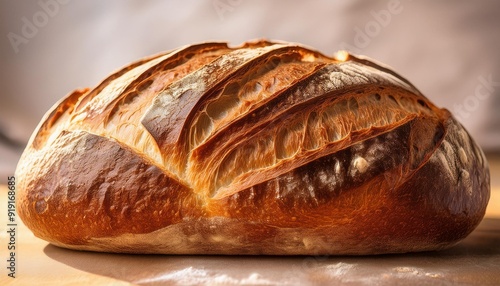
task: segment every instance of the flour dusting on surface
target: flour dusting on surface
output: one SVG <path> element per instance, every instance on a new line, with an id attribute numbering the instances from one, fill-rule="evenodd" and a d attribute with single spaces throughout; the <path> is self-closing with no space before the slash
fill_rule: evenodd
<path id="1" fill-rule="evenodd" d="M 163 283 L 175 283 L 172 285 L 279 285 L 278 282 L 274 282 L 264 278 L 259 273 L 252 273 L 245 277 L 240 279 L 224 274 L 213 273 L 213 271 L 208 271 L 202 268 L 188 267 L 183 269 L 170 272 L 166 274 L 151 278 L 134 281 L 134 283 L 140 284 Z"/>

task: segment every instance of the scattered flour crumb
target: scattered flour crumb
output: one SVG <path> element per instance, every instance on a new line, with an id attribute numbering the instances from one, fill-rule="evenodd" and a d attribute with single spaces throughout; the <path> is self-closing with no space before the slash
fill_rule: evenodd
<path id="1" fill-rule="evenodd" d="M 214 274 L 204 269 L 189 267 L 184 269 L 179 270 L 155 277 L 136 281 L 133 283 L 142 284 L 173 282 L 173 285 L 276 285 L 276 283 L 264 278 L 259 273 L 251 273 L 248 277 L 240 279 L 232 277 L 226 274 Z"/>

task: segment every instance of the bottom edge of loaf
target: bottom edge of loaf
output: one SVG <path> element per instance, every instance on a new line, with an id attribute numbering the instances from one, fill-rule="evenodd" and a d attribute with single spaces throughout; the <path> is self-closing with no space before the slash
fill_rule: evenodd
<path id="1" fill-rule="evenodd" d="M 245 223 L 227 224 L 226 218 L 218 218 L 207 224 L 198 224 L 190 222 L 178 223 L 150 233 L 138 234 L 129 233 L 114 237 L 91 238 L 84 244 L 68 244 L 55 241 L 50 241 L 53 245 L 74 250 L 106 252 L 112 253 L 147 254 L 193 255 L 329 255 L 335 256 L 346 255 L 367 255 L 388 254 L 433 251 L 442 250 L 454 246 L 470 233 L 457 232 L 455 240 L 440 241 L 431 235 L 426 236 L 402 237 L 387 235 L 362 237 L 351 233 L 350 229 L 341 227 L 329 228 L 282 228 L 265 226 L 249 225 Z M 261 231 L 242 231 L 252 227 Z"/>

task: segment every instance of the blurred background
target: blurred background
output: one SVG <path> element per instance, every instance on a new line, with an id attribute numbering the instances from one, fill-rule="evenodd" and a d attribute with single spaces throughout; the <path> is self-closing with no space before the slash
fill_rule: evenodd
<path id="1" fill-rule="evenodd" d="M 87 1 L 63 0 L 14 1 L 0 0 L 0 59 L 1 63 L 0 92 L 0 183 L 5 183 L 8 175 L 13 175 L 17 161 L 28 139 L 43 115 L 55 102 L 76 88 L 95 86 L 110 73 L 142 57 L 188 44 L 207 41 L 226 41 L 235 46 L 247 40 L 262 38 L 298 42 L 330 55 L 341 49 L 368 56 L 393 67 L 399 73 L 408 79 L 437 105 L 451 110 L 484 149 L 491 154 L 500 150 L 500 1 L 422 1 L 400 0 L 365 1 L 341 0 L 337 1 L 321 0 L 303 1 L 297 0 L 263 1 L 235 0 L 198 0 L 152 1 L 129 0 Z"/>

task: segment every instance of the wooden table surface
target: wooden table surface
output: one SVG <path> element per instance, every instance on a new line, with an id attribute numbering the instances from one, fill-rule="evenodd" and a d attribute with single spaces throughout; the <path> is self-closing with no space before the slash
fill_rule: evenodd
<path id="1" fill-rule="evenodd" d="M 373 285 L 392 284 L 405 285 L 409 283 L 416 285 L 500 285 L 500 156 L 487 156 L 490 163 L 492 182 L 492 193 L 485 219 L 473 233 L 458 245 L 448 250 L 439 252 L 368 257 L 302 257 L 196 256 L 140 255 L 126 255 L 72 251 L 53 246 L 37 238 L 17 218 L 16 257 L 16 279 L 7 276 L 8 242 L 7 223 L 7 190 L 5 186 L 0 186 L 0 251 L 1 268 L 0 285 L 327 285 L 338 284 Z"/>

